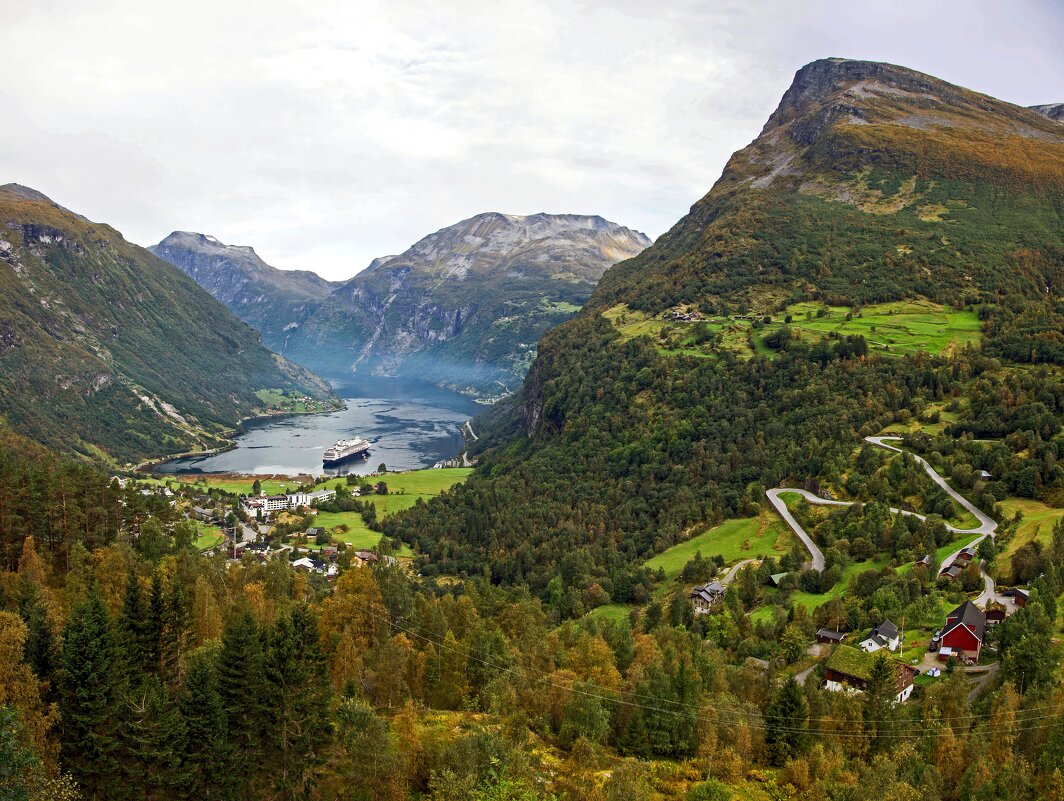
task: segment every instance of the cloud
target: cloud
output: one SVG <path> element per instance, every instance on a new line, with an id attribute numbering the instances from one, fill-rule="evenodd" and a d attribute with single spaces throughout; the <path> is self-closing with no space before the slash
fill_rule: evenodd
<path id="1" fill-rule="evenodd" d="M 0 180 L 29 184 L 87 216 L 110 223 L 140 244 L 152 244 L 174 229 L 201 230 L 234 244 L 249 244 L 277 267 L 311 268 L 333 278 L 349 276 L 380 255 L 401 251 L 427 233 L 481 211 L 596 213 L 657 236 L 713 185 L 729 155 L 755 136 L 800 65 L 829 54 L 894 61 L 1022 104 L 1057 101 L 1064 16 L 1054 2 L 891 2 L 872 5 L 826 0 L 805 3 L 644 1 L 600 3 L 553 0 L 464 0 L 449 4 L 199 0 L 161 5 L 122 0 L 54 0 L 20 6 L 7 16 L 0 69 L 7 78 L 0 88 Z"/>

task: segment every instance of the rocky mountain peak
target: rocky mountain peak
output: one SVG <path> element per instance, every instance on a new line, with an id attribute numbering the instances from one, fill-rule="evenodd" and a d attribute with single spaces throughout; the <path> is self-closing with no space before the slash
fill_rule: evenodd
<path id="1" fill-rule="evenodd" d="M 1053 103 L 1040 105 L 1028 107 L 1033 111 L 1052 120 L 1060 121 L 1064 121 L 1064 103 Z"/>

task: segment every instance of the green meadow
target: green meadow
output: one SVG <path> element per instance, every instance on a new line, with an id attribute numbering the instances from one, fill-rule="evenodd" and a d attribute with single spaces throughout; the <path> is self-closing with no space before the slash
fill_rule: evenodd
<path id="1" fill-rule="evenodd" d="M 782 553 L 791 547 L 792 536 L 786 526 L 774 513 L 765 512 L 756 517 L 731 519 L 670 548 L 647 561 L 646 566 L 654 570 L 662 569 L 668 579 L 677 575 L 686 563 L 700 550 L 705 559 L 720 554 L 729 565 L 745 559 L 755 558 Z"/>

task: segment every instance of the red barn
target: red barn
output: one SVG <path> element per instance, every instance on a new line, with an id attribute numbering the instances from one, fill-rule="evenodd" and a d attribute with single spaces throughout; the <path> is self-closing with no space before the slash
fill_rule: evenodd
<path id="1" fill-rule="evenodd" d="M 940 659 L 947 659 L 951 656 L 978 660 L 984 637 L 986 625 L 986 614 L 970 601 L 966 601 L 947 615 L 946 624 L 940 636 Z"/>

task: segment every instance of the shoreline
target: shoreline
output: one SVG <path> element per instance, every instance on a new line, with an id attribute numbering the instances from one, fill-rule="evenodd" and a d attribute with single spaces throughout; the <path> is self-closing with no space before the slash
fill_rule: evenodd
<path id="1" fill-rule="evenodd" d="M 257 415 L 250 415 L 239 420 L 234 428 L 225 431 L 218 436 L 225 440 L 225 444 L 218 447 L 195 451 L 189 451 L 157 457 L 142 461 L 130 469 L 132 473 L 140 473 L 151 474 L 153 468 L 166 463 L 188 458 L 214 456 L 234 450 L 238 447 L 233 438 L 245 432 L 248 423 L 276 418 L 309 416 L 340 411 L 346 408 L 346 403 L 341 399 L 341 404 L 332 408 L 305 412 L 282 411 L 268 412 Z M 174 473 L 169 475 L 197 475 L 194 473 Z"/>

